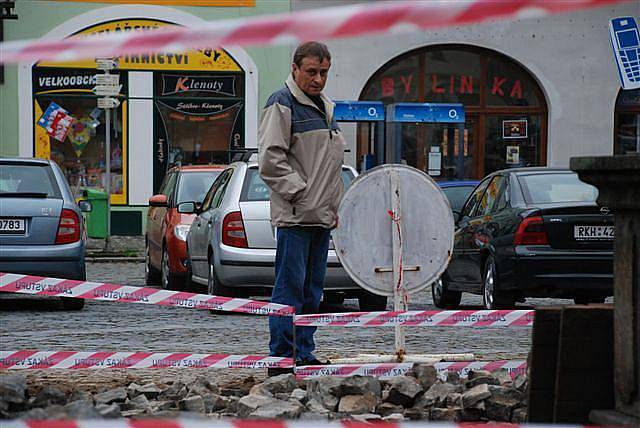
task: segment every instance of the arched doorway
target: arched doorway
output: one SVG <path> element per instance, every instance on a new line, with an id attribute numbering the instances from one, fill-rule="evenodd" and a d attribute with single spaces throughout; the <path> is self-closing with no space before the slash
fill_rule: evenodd
<path id="1" fill-rule="evenodd" d="M 635 153 L 640 154 L 640 89 L 634 90 L 620 90 L 616 100 L 614 123 L 614 154 L 630 154 Z"/>
<path id="2" fill-rule="evenodd" d="M 449 140 L 462 138 L 463 144 L 455 145 L 464 151 L 465 165 L 465 178 L 479 178 L 496 170 L 510 167 L 546 165 L 547 104 L 539 85 L 529 72 L 513 60 L 499 53 L 486 49 L 464 45 L 438 45 L 416 49 L 396 57 L 385 64 L 369 79 L 361 93 L 360 99 L 381 101 L 387 104 L 401 102 L 460 103 L 465 105 L 466 117 L 464 135 L 451 134 L 446 128 L 434 126 L 407 126 L 403 133 L 403 151 L 408 154 L 406 163 L 425 171 L 430 146 L 452 144 Z M 358 128 L 357 163 L 368 153 L 369 142 L 368 128 L 363 126 Z"/>

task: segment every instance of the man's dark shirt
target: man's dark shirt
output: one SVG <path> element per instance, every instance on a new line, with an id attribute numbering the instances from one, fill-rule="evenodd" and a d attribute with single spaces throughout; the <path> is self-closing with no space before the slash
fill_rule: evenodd
<path id="1" fill-rule="evenodd" d="M 322 112 L 322 113 L 326 115 L 325 107 L 321 97 L 319 96 L 312 96 L 308 95 L 308 96 L 314 103 Z"/>

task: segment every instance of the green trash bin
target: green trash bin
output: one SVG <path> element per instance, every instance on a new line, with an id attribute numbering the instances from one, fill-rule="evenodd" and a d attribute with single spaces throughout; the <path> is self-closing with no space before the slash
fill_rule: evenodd
<path id="1" fill-rule="evenodd" d="M 83 199 L 91 203 L 92 207 L 90 212 L 85 213 L 87 231 L 87 235 L 91 238 L 99 238 L 104 239 L 107 235 L 107 196 L 105 192 L 93 189 L 85 189 L 83 192 Z"/>

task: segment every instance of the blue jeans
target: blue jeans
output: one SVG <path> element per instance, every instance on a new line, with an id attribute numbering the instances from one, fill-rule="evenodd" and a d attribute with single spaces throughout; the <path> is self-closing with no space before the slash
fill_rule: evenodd
<path id="1" fill-rule="evenodd" d="M 320 227 L 295 227 L 277 228 L 277 247 L 275 267 L 275 284 L 270 302 L 294 306 L 296 314 L 308 314 L 317 313 L 322 295 L 327 262 L 330 234 L 330 230 Z M 270 334 L 270 356 L 293 357 L 292 328 L 292 321 L 290 317 L 271 316 L 269 320 Z M 313 336 L 317 327 L 296 327 L 296 334 L 297 360 L 309 360 L 314 358 L 312 353 L 315 348 Z"/>

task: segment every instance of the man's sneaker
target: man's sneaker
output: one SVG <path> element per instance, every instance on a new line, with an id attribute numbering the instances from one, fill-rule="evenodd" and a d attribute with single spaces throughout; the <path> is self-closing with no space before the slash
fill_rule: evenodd
<path id="1" fill-rule="evenodd" d="M 315 358 L 304 360 L 299 361 L 295 364 L 298 366 L 306 366 L 325 365 L 329 365 L 332 363 L 328 360 L 324 362 L 323 362 L 314 357 Z"/>
<path id="2" fill-rule="evenodd" d="M 272 377 L 284 374 L 293 374 L 295 369 L 291 368 L 268 368 L 268 369 L 267 373 L 268 377 Z"/>

